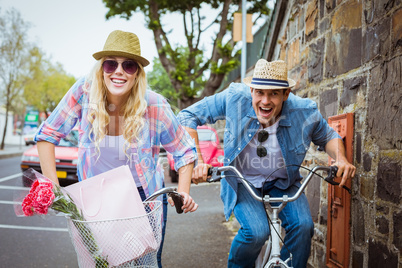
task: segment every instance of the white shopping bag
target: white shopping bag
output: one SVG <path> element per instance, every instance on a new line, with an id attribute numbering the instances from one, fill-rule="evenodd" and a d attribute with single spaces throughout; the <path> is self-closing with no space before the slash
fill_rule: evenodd
<path id="1" fill-rule="evenodd" d="M 106 258 L 110 265 L 115 266 L 142 256 L 146 251 L 155 250 L 158 248 L 152 229 L 136 186 L 129 167 L 125 165 L 66 187 L 65 189 L 82 212 L 86 221 L 103 221 L 95 224 L 90 223 L 91 231 L 102 256 Z M 132 218 L 137 217 L 128 221 L 117 219 Z M 78 248 L 86 248 L 81 246 Z"/>

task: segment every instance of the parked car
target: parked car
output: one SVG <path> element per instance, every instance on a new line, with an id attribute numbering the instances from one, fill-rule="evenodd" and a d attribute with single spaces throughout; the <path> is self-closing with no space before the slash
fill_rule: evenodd
<path id="1" fill-rule="evenodd" d="M 77 171 L 78 151 L 78 130 L 74 129 L 64 138 L 60 142 L 58 146 L 55 146 L 56 170 L 59 181 L 62 186 L 66 186 L 78 181 Z M 37 147 L 37 145 L 34 145 L 23 153 L 20 166 L 23 172 L 30 168 L 42 173 L 40 166 L 39 157 Z M 23 179 L 23 185 L 29 187 L 31 182 Z"/>
<path id="2" fill-rule="evenodd" d="M 200 149 L 204 163 L 210 164 L 215 167 L 223 166 L 224 152 L 220 144 L 220 140 L 217 132 L 214 128 L 207 126 L 199 126 L 197 129 L 199 139 L 199 143 Z M 173 156 L 169 153 L 167 153 L 167 157 L 169 164 L 169 174 L 173 182 L 178 182 L 178 175 L 174 168 L 174 163 Z"/>
<path id="3" fill-rule="evenodd" d="M 33 129 L 31 130 L 27 133 L 23 135 L 23 138 L 26 146 L 30 145 L 34 145 L 37 143 L 34 141 L 34 137 L 37 129 Z"/>

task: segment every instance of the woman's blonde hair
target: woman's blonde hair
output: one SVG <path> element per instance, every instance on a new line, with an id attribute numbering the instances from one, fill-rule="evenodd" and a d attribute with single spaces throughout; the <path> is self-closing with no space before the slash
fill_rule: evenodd
<path id="1" fill-rule="evenodd" d="M 100 155 L 100 151 L 99 147 L 100 143 L 108 133 L 106 128 L 110 122 L 110 117 L 107 111 L 107 108 L 109 104 L 107 100 L 107 88 L 103 76 L 103 70 L 102 65 L 105 59 L 106 58 L 102 58 L 95 65 L 89 77 L 89 83 L 84 83 L 87 87 L 86 90 L 89 94 L 89 105 L 88 120 L 91 125 L 91 129 L 89 133 L 89 136 L 94 143 L 99 160 Z M 123 115 L 124 120 L 123 131 L 123 136 L 125 140 L 124 152 L 128 157 L 127 151 L 131 144 L 138 141 L 138 137 L 144 124 L 144 118 L 143 116 L 147 107 L 147 103 L 145 97 L 146 93 L 147 83 L 145 72 L 141 64 L 138 64 L 137 77 L 129 96 L 120 111 Z M 93 135 L 93 140 L 92 140 L 91 135 Z"/>

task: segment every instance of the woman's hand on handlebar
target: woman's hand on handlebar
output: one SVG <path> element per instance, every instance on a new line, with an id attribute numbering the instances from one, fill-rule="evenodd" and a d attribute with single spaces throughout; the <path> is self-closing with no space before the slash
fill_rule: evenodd
<path id="1" fill-rule="evenodd" d="M 209 168 L 212 167 L 211 165 L 203 163 L 199 163 L 193 170 L 192 177 L 192 182 L 196 184 L 200 183 L 201 182 L 205 182 L 207 181 L 208 173 Z"/>
<path id="2" fill-rule="evenodd" d="M 193 212 L 197 210 L 198 206 L 190 195 L 184 192 L 179 192 L 183 200 L 183 204 L 182 209 L 184 212 L 184 213 Z M 174 202 L 172 198 L 170 197 L 169 196 L 168 201 L 172 207 L 174 206 Z"/>

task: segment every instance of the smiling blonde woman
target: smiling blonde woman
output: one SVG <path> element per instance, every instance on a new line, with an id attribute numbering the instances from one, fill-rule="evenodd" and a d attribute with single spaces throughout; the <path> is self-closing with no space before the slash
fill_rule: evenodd
<path id="1" fill-rule="evenodd" d="M 37 142 L 42 172 L 46 176 L 58 184 L 55 161 L 55 146 L 77 125 L 79 132 L 79 154 L 77 168 L 79 180 L 83 180 L 123 165 L 129 166 L 139 192 L 143 200 L 150 195 L 164 186 L 164 173 L 158 161 L 160 145 L 173 155 L 175 162 L 175 167 L 179 172 L 179 180 L 178 191 L 183 197 L 184 204 L 182 208 L 186 212 L 194 212 L 198 206 L 189 195 L 193 166 L 197 158 L 194 142 L 177 120 L 168 103 L 162 96 L 147 89 L 146 77 L 144 67 L 148 65 L 149 61 L 141 56 L 141 51 L 138 37 L 133 33 L 116 30 L 110 33 L 105 43 L 103 50 L 92 54 L 97 61 L 90 75 L 86 78 L 79 79 L 66 94 L 47 120 L 43 122 L 35 136 Z M 164 222 L 162 232 L 164 238 L 167 210 L 167 201 L 165 195 L 164 200 Z M 161 254 L 163 243 L 163 239 L 158 255 L 158 263 L 161 268 Z M 173 205 L 173 201 L 169 198 L 169 202 Z"/>

